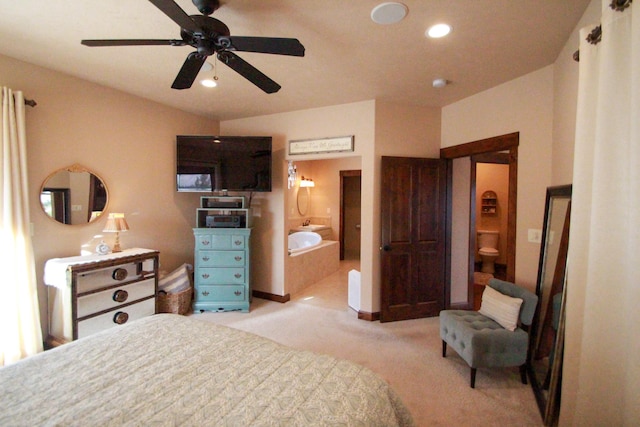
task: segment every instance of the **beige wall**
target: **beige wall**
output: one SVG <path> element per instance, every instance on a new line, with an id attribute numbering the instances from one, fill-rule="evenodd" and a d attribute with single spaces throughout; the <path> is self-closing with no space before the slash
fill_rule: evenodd
<path id="1" fill-rule="evenodd" d="M 283 175 L 280 185 L 284 190 L 281 196 L 274 194 L 269 195 L 273 210 L 269 213 L 274 219 L 272 226 L 274 237 L 263 254 L 265 261 L 274 267 L 270 282 L 254 283 L 257 289 L 281 295 L 285 295 L 284 272 L 286 265 L 286 234 L 288 230 L 285 219 L 290 215 L 297 189 L 286 190 L 286 158 L 296 161 L 345 158 L 341 161 L 325 169 L 325 163 L 302 163 L 299 175 L 318 172 L 318 178 L 311 176 L 315 181 L 324 176 L 330 180 L 339 180 L 335 170 L 356 168 L 362 170 L 361 267 L 362 276 L 361 299 L 361 311 L 376 312 L 380 309 L 379 249 L 380 245 L 380 181 L 379 172 L 381 155 L 439 157 L 440 110 L 373 101 L 367 101 L 358 103 L 222 122 L 221 128 L 222 134 L 265 134 L 278 135 L 274 145 L 285 152 L 288 140 L 294 140 L 349 135 L 355 135 L 355 152 L 350 154 L 284 156 L 280 169 Z M 331 209 L 332 225 L 336 230 L 339 210 L 335 193 L 313 189 L 313 212 L 326 212 L 326 208 Z M 357 155 L 360 161 L 349 158 Z M 278 169 L 276 162 L 273 168 Z"/>
<path id="2" fill-rule="evenodd" d="M 288 219 L 295 204 L 297 188 L 287 189 L 287 158 L 298 162 L 321 159 L 338 159 L 346 156 L 360 158 L 372 156 L 374 141 L 374 100 L 357 103 L 228 121 L 221 122 L 221 135 L 273 135 L 274 167 L 273 191 L 262 195 L 253 201 L 261 205 L 262 218 L 254 218 L 255 229 L 253 233 L 252 258 L 252 282 L 255 289 L 278 295 L 284 295 L 288 293 L 285 273 L 287 258 L 286 236 L 289 228 Z M 289 157 L 287 153 L 288 141 L 295 140 L 340 136 L 355 135 L 354 152 L 349 154 L 297 155 Z M 298 175 L 312 172 L 312 165 L 303 163 Z M 361 261 L 370 264 L 371 259 Z M 363 304 L 363 310 L 367 310 L 367 305 Z M 324 204 L 319 201 L 319 206 Z"/>
<path id="3" fill-rule="evenodd" d="M 518 187 L 516 241 L 516 282 L 535 291 L 540 244 L 528 242 L 528 228 L 542 229 L 546 188 L 550 185 L 551 179 L 552 132 L 553 124 L 553 67 L 549 66 L 443 108 L 442 113 L 442 147 L 447 147 L 514 132 L 519 132 Z M 457 240 L 452 241 L 452 253 L 460 251 L 466 254 L 468 250 L 468 232 Z M 456 289 L 466 287 L 466 280 L 461 283 L 452 283 L 452 294 L 463 294 Z M 454 217 L 459 213 L 453 212 Z"/>
<path id="4" fill-rule="evenodd" d="M 79 255 L 83 245 L 94 249 L 105 223 L 106 217 L 88 225 L 61 225 L 46 217 L 40 206 L 38 194 L 42 183 L 48 175 L 56 169 L 79 163 L 95 171 L 106 183 L 109 194 L 108 212 L 125 212 L 131 231 L 121 234 L 122 247 L 145 247 L 160 250 L 161 269 L 171 270 L 183 262 L 193 262 L 193 238 L 191 229 L 195 224 L 195 210 L 199 201 L 198 196 L 191 194 L 177 194 L 175 190 L 175 135 L 187 133 L 217 134 L 219 124 L 215 121 L 185 113 L 130 95 L 0 55 L 0 68 L 1 84 L 24 92 L 25 96 L 38 102 L 37 108 L 27 108 L 27 130 L 30 206 L 43 329 L 47 331 L 46 294 L 42 276 L 45 261 L 51 258 Z M 104 236 L 107 243 L 112 244 L 113 236 Z"/>
<path id="5" fill-rule="evenodd" d="M 343 157 L 343 158 L 294 162 L 297 166 L 299 179 L 302 175 L 314 179 L 315 187 L 310 189 L 310 204 L 308 214 L 303 217 L 298 214 L 296 203 L 296 195 L 301 191 L 305 192 L 305 189 L 292 189 L 289 201 L 289 218 L 293 218 L 295 225 L 300 225 L 303 219 L 310 218 L 320 218 L 328 221 L 332 229 L 332 240 L 338 240 L 339 236 L 340 204 L 340 170 L 361 170 L 361 158 L 357 156 Z"/>

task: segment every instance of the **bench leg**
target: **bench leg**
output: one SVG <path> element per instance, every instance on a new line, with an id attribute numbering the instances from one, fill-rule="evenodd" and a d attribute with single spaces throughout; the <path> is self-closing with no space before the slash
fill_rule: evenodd
<path id="1" fill-rule="evenodd" d="M 520 370 L 521 378 L 523 384 L 527 384 L 527 375 L 526 364 L 524 364 L 519 367 Z"/>
<path id="2" fill-rule="evenodd" d="M 477 369 L 475 368 L 470 368 L 470 386 L 471 388 L 475 388 L 475 382 Z"/>

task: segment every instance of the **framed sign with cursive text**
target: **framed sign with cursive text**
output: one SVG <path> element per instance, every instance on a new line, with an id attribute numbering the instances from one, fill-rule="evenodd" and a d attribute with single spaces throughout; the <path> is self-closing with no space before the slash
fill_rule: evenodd
<path id="1" fill-rule="evenodd" d="M 348 136 L 332 137 L 315 139 L 299 140 L 293 140 L 289 141 L 289 155 L 314 154 L 321 153 L 354 152 L 354 135 Z"/>

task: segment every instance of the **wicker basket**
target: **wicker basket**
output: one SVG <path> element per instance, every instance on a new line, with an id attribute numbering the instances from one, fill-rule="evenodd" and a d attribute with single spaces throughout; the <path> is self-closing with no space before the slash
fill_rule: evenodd
<path id="1" fill-rule="evenodd" d="M 191 306 L 193 289 L 190 287 L 180 292 L 171 294 L 161 293 L 158 296 L 158 311 L 161 313 L 173 313 L 183 315 L 188 314 L 192 308 Z"/>

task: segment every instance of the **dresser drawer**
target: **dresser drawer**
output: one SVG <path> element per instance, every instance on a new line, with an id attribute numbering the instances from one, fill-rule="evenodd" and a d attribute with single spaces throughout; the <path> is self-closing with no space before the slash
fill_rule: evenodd
<path id="1" fill-rule="evenodd" d="M 198 268 L 196 273 L 199 280 L 199 284 L 208 285 L 239 284 L 246 284 L 246 274 L 244 268 Z"/>
<path id="2" fill-rule="evenodd" d="M 87 319 L 78 322 L 78 332 L 77 337 L 82 338 L 112 327 L 118 326 L 118 320 L 122 324 L 148 316 L 155 314 L 155 298 L 152 298 L 126 307 L 118 308 L 104 314 Z"/>
<path id="3" fill-rule="evenodd" d="M 212 251 L 198 251 L 196 265 L 200 267 L 241 267 L 245 265 L 246 255 L 245 251 Z"/>
<path id="4" fill-rule="evenodd" d="M 137 263 L 127 263 L 108 268 L 79 273 L 77 276 L 76 289 L 77 293 L 82 293 L 116 284 L 129 282 L 141 277 L 139 273 Z"/>
<path id="5" fill-rule="evenodd" d="M 77 302 L 77 318 L 80 319 L 91 314 L 120 306 L 146 297 L 153 296 L 155 292 L 155 278 L 151 278 L 143 281 L 133 283 L 112 289 L 78 297 Z"/>
<path id="6" fill-rule="evenodd" d="M 198 287 L 197 293 L 198 291 L 197 300 L 204 302 L 212 301 L 219 302 L 241 302 L 246 300 L 245 285 L 202 285 Z"/>
<path id="7" fill-rule="evenodd" d="M 196 249 L 208 249 L 223 250 L 244 249 L 246 243 L 245 236 L 241 235 L 226 235 L 204 234 L 196 236 Z"/>

